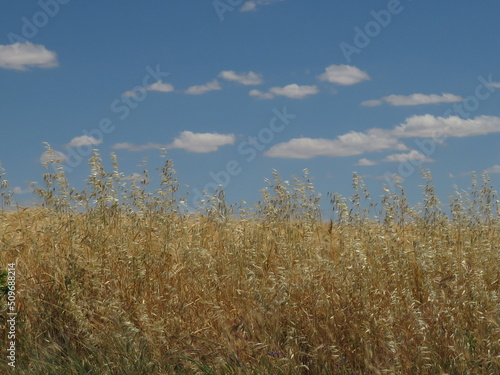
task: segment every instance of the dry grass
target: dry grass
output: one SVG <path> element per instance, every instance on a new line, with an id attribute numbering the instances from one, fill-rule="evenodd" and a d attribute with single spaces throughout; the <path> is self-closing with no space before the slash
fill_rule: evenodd
<path id="1" fill-rule="evenodd" d="M 430 176 L 424 171 L 424 199 L 421 207 L 408 207 L 402 187 L 387 191 L 379 205 L 372 204 L 360 178 L 354 175 L 354 195 L 349 199 L 331 196 L 336 221 L 323 224 L 319 219 L 318 198 L 307 176 L 288 184 L 276 175 L 263 192 L 263 198 L 253 214 L 225 204 L 223 193 L 209 199 L 199 213 L 181 215 L 182 203 L 176 196 L 177 186 L 170 161 L 162 171 L 162 183 L 154 194 L 146 193 L 142 184 L 124 180 L 115 162 L 113 172 L 105 172 L 96 153 L 90 161 L 92 169 L 88 192 L 72 192 L 61 169 L 45 174 L 46 187 L 36 189 L 45 207 L 0 212 L 1 266 L 17 259 L 18 345 L 17 374 L 442 374 L 500 374 L 500 225 L 498 200 L 486 176 L 467 193 L 456 193 L 450 205 L 450 214 L 445 216 L 433 191 Z M 3 184 L 2 201 L 8 200 L 8 185 Z M 1 320 L 2 337 L 6 336 L 5 318 Z M 5 317 L 6 304 L 0 304 Z M 3 360 L 0 369 L 8 369 Z"/>

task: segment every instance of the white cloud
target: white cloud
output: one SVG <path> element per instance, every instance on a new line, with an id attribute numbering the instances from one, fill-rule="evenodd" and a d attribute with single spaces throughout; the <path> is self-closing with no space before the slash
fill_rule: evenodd
<path id="1" fill-rule="evenodd" d="M 204 85 L 192 86 L 188 88 L 185 92 L 187 93 L 185 94 L 196 95 L 200 95 L 210 91 L 219 90 L 222 88 L 217 80 L 212 80 L 214 81 L 209 82 Z"/>
<path id="2" fill-rule="evenodd" d="M 277 144 L 267 151 L 266 155 L 272 157 L 297 158 L 311 158 L 317 156 L 341 156 L 358 155 L 364 153 L 393 149 L 398 150 L 407 150 L 406 146 L 400 142 L 400 138 L 436 138 L 438 143 L 442 138 L 451 137 L 462 137 L 484 135 L 496 133 L 500 133 L 500 117 L 488 116 L 481 116 L 471 119 L 463 119 L 454 115 L 447 118 L 428 115 L 414 116 L 406 119 L 404 123 L 389 130 L 377 128 L 371 128 L 364 132 L 352 132 L 339 136 L 334 139 L 322 139 L 300 138 Z M 414 152 L 410 156 L 417 156 Z M 431 161 L 426 159 L 423 161 Z"/>
<path id="3" fill-rule="evenodd" d="M 293 139 L 287 142 L 277 144 L 269 149 L 265 154 L 266 156 L 288 158 L 299 158 L 304 159 L 319 156 L 327 156 L 334 157 L 359 155 L 364 153 L 381 151 L 386 150 L 405 150 L 408 148 L 395 138 L 377 129 L 372 129 L 365 133 L 355 132 L 346 133 L 334 139 L 323 139 L 301 138 Z"/>
<path id="4" fill-rule="evenodd" d="M 235 140 L 234 134 L 203 133 L 194 133 L 190 131 L 183 131 L 167 148 L 180 148 L 191 152 L 202 153 L 217 151 L 220 146 L 234 144 Z"/>
<path id="5" fill-rule="evenodd" d="M 67 158 L 65 154 L 59 151 L 54 150 L 53 149 L 51 154 L 47 151 L 45 151 L 40 157 L 40 161 L 43 162 L 47 162 L 54 161 L 63 162 L 67 160 Z"/>
<path id="6" fill-rule="evenodd" d="M 222 71 L 218 76 L 229 81 L 234 81 L 244 85 L 258 85 L 264 83 L 261 75 L 254 72 L 243 73 L 239 74 L 233 71 Z"/>
<path id="7" fill-rule="evenodd" d="M 73 147 L 85 146 L 92 145 L 98 145 L 102 143 L 102 140 L 99 140 L 87 135 L 84 135 L 73 138 L 68 145 L 68 146 Z"/>
<path id="8" fill-rule="evenodd" d="M 122 95 L 126 97 L 136 97 L 145 92 L 148 91 L 165 92 L 163 93 L 173 92 L 175 89 L 173 85 L 169 83 L 164 83 L 160 80 L 146 87 L 138 87 L 133 90 L 129 90 L 123 93 Z"/>
<path id="9" fill-rule="evenodd" d="M 174 91 L 174 87 L 172 84 L 168 83 L 164 83 L 160 80 L 155 83 L 152 84 L 146 88 L 149 91 L 166 92 L 166 93 Z"/>
<path id="10" fill-rule="evenodd" d="M 316 95 L 319 91 L 317 86 L 300 85 L 294 84 L 290 84 L 283 87 L 274 87 L 270 88 L 268 92 L 262 92 L 258 90 L 251 90 L 249 94 L 251 96 L 257 97 L 261 99 L 271 99 L 277 96 L 284 96 L 289 98 L 298 99 L 302 99 L 310 95 Z"/>
<path id="11" fill-rule="evenodd" d="M 184 131 L 170 144 L 161 144 L 149 142 L 149 143 L 142 145 L 136 145 L 128 142 L 118 143 L 112 146 L 113 149 L 120 149 L 134 152 L 138 152 L 153 149 L 163 149 L 161 148 L 171 149 L 178 148 L 197 153 L 204 153 L 217 151 L 219 147 L 226 145 L 234 144 L 235 140 L 234 134 L 202 133 L 196 133 L 189 131 Z"/>
<path id="12" fill-rule="evenodd" d="M 356 164 L 356 165 L 361 166 L 372 166 L 377 165 L 377 162 L 375 161 L 364 158 L 361 158 Z"/>
<path id="13" fill-rule="evenodd" d="M 48 50 L 42 45 L 38 45 L 28 42 L 23 43 L 17 43 L 9 45 L 0 45 L 0 68 L 19 70 L 25 70 L 29 67 L 50 68 L 58 66 L 57 55 L 53 52 Z"/>
<path id="14" fill-rule="evenodd" d="M 272 87 L 269 91 L 273 94 L 277 96 L 283 96 L 296 99 L 301 99 L 307 96 L 317 94 L 319 91 L 316 86 L 312 86 L 302 85 L 302 86 L 295 84 L 290 84 L 283 87 Z"/>
<path id="15" fill-rule="evenodd" d="M 367 100 L 362 102 L 361 105 L 366 106 L 372 107 L 381 105 L 382 103 L 382 101 L 380 100 Z"/>
<path id="16" fill-rule="evenodd" d="M 166 147 L 165 145 L 150 142 L 144 145 L 135 145 L 131 143 L 125 142 L 121 142 L 123 143 L 118 143 L 112 146 L 113 149 L 122 149 L 133 152 L 138 152 L 150 149 L 160 149 Z"/>
<path id="17" fill-rule="evenodd" d="M 453 94 L 448 93 L 444 93 L 440 95 L 434 94 L 427 95 L 418 93 L 407 96 L 401 95 L 390 95 L 383 98 L 386 102 L 394 106 L 408 106 L 426 104 L 449 103 L 462 101 L 465 100 L 461 97 Z"/>
<path id="18" fill-rule="evenodd" d="M 256 1 L 248 1 L 244 3 L 240 10 L 241 10 L 241 12 L 255 11 L 257 9 L 257 5 Z"/>
<path id="19" fill-rule="evenodd" d="M 33 192 L 34 191 L 30 188 L 22 189 L 21 187 L 17 186 L 13 188 L 13 193 L 16 194 L 20 195 L 21 194 L 29 194 Z"/>
<path id="20" fill-rule="evenodd" d="M 354 66 L 346 65 L 331 65 L 325 68 L 325 73 L 324 73 L 317 77 L 322 81 L 326 81 L 331 83 L 335 83 L 341 85 L 352 85 L 370 79 L 369 75 L 365 72 Z"/>
<path id="21" fill-rule="evenodd" d="M 492 174 L 496 174 L 500 173 L 500 165 L 495 165 L 485 170 L 487 173 Z"/>
<path id="22" fill-rule="evenodd" d="M 389 155 L 382 160 L 385 162 L 398 162 L 403 163 L 409 161 L 432 162 L 434 161 L 419 151 L 415 150 L 411 150 L 410 152 L 406 153 L 393 154 Z"/>
<path id="23" fill-rule="evenodd" d="M 428 114 L 426 115 L 416 115 L 406 119 L 404 123 L 394 128 L 390 133 L 399 138 L 418 137 L 422 138 L 445 137 L 462 137 L 484 135 L 495 133 L 500 133 L 500 117 L 490 116 L 480 116 L 470 119 L 463 119 L 457 116 L 451 116 L 446 118 L 433 116 Z"/>
<path id="24" fill-rule="evenodd" d="M 496 88 L 500 88 L 500 82 L 492 82 L 488 84 L 490 87 Z"/>
<path id="25" fill-rule="evenodd" d="M 125 91 L 122 95 L 126 97 L 136 97 L 138 96 L 138 92 L 142 92 L 146 91 L 145 89 L 141 87 L 141 88 L 134 90 L 136 91 L 132 90 Z"/>
<path id="26" fill-rule="evenodd" d="M 421 94 L 417 93 L 406 96 L 404 95 L 391 95 L 383 97 L 377 100 L 369 100 L 361 103 L 362 105 L 367 106 L 375 106 L 380 105 L 384 102 L 394 106 L 411 106 L 427 104 L 450 103 L 455 102 L 459 102 L 465 100 L 461 97 L 453 94 L 448 93 L 444 93 L 440 95 L 434 94 Z"/>
<path id="27" fill-rule="evenodd" d="M 285 0 L 252 0 L 250 1 L 246 1 L 242 6 L 240 9 L 241 12 L 245 12 L 256 11 L 258 7 L 266 5 L 270 5 L 274 3 L 283 1 Z"/>
<path id="28" fill-rule="evenodd" d="M 263 92 L 259 90 L 255 89 L 253 91 L 252 89 L 249 93 L 250 96 L 256 97 L 260 99 L 271 99 L 275 97 L 274 95 L 268 92 Z"/>

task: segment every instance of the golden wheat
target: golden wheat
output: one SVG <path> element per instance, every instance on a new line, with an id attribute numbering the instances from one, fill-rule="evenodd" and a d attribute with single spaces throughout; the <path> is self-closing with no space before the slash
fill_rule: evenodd
<path id="1" fill-rule="evenodd" d="M 165 163 L 159 188 L 152 194 L 145 188 L 150 176 L 145 172 L 142 183 L 124 179 L 113 157 L 113 171 L 106 172 L 96 151 L 90 160 L 91 172 L 88 191 L 77 192 L 69 187 L 62 167 L 44 175 L 45 186 L 34 188 L 43 206 L 0 211 L 1 266 L 17 261 L 18 342 L 16 374 L 446 374 L 500 374 L 500 224 L 498 199 L 486 176 L 468 192 L 457 191 L 451 201 L 449 214 L 445 214 L 432 188 L 430 173 L 424 171 L 424 201 L 420 207 L 409 207 L 400 183 L 391 191 L 388 187 L 380 205 L 373 203 L 359 176 L 353 175 L 354 195 L 349 200 L 334 194 L 330 197 L 335 220 L 321 222 L 318 197 L 307 174 L 288 183 L 275 174 L 252 213 L 225 202 L 223 191 L 209 197 L 198 214 L 183 212 L 171 161 Z M 7 208 L 11 200 L 7 183 L 2 185 L 2 202 Z M 6 337 L 7 325 L 1 320 L 2 337 Z M 2 317 L 6 316 L 6 303 L 2 302 Z M 0 369 L 9 369 L 3 360 Z"/>

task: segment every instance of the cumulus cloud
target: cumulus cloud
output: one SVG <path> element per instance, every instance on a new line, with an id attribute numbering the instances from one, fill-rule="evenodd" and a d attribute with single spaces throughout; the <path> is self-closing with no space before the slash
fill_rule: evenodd
<path id="1" fill-rule="evenodd" d="M 244 3 L 240 10 L 241 12 L 245 12 L 254 11 L 257 9 L 257 2 L 255 1 L 248 1 Z"/>
<path id="2" fill-rule="evenodd" d="M 364 153 L 381 151 L 386 150 L 405 150 L 408 148 L 395 138 L 377 129 L 372 129 L 365 133 L 359 132 L 350 132 L 333 139 L 323 139 L 301 138 L 293 139 L 287 142 L 277 144 L 269 149 L 265 154 L 265 156 L 287 158 L 297 158 L 304 159 L 319 156 L 325 156 L 334 157 L 359 155 Z"/>
<path id="3" fill-rule="evenodd" d="M 219 147 L 226 145 L 234 144 L 235 140 L 235 134 L 202 133 L 194 133 L 190 131 L 183 131 L 167 148 L 178 148 L 197 153 L 203 153 L 217 151 Z"/>
<path id="4" fill-rule="evenodd" d="M 362 102 L 361 105 L 371 107 L 378 106 L 382 104 L 384 102 L 381 100 L 367 100 Z"/>
<path id="5" fill-rule="evenodd" d="M 476 174 L 476 172 L 474 171 L 469 171 L 467 172 L 461 172 L 457 174 L 449 173 L 448 176 L 450 178 L 461 178 L 470 176 Z M 492 165 L 494 166 L 488 168 L 483 171 L 489 174 L 500 174 L 500 165 Z"/>
<path id="6" fill-rule="evenodd" d="M 228 81 L 233 81 L 245 85 L 258 85 L 264 83 L 261 75 L 251 71 L 246 73 L 237 74 L 236 72 L 232 71 L 223 71 L 219 73 L 219 77 Z"/>
<path id="7" fill-rule="evenodd" d="M 500 117 L 488 116 L 481 116 L 471 119 L 465 119 L 455 116 L 451 116 L 447 118 L 433 116 L 429 115 L 414 116 L 407 118 L 405 122 L 390 129 L 371 128 L 363 132 L 352 132 L 330 139 L 299 138 L 275 145 L 268 150 L 265 155 L 272 157 L 295 158 L 310 158 L 318 156 L 329 156 L 333 157 L 358 155 L 365 153 L 387 150 L 405 150 L 409 149 L 399 140 L 403 138 L 435 138 L 439 139 L 447 137 L 465 137 L 500 133 Z M 405 156 L 393 156 L 384 161 L 397 161 L 388 159 L 415 157 L 421 157 L 411 151 Z M 431 161 L 429 158 L 422 161 Z"/>
<path id="8" fill-rule="evenodd" d="M 246 1 L 242 6 L 240 9 L 241 12 L 246 12 L 255 11 L 261 6 L 270 5 L 274 3 L 283 1 L 285 0 L 253 0 L 249 1 Z"/>
<path id="9" fill-rule="evenodd" d="M 68 146 L 73 147 L 85 146 L 92 145 L 92 146 L 101 144 L 103 140 L 99 140 L 90 136 L 84 135 L 73 138 L 69 143 Z"/>
<path id="10" fill-rule="evenodd" d="M 317 86 L 300 85 L 295 84 L 290 84 L 283 87 L 274 87 L 270 88 L 268 92 L 262 92 L 259 90 L 251 90 L 249 95 L 262 99 L 271 99 L 277 96 L 284 96 L 289 98 L 298 99 L 302 99 L 308 96 L 317 94 L 319 91 Z"/>
<path id="11" fill-rule="evenodd" d="M 370 79 L 369 75 L 365 72 L 354 66 L 346 65 L 331 65 L 325 68 L 325 72 L 317 77 L 322 81 L 324 81 L 341 85 L 351 85 L 359 83 L 366 80 Z"/>
<path id="12" fill-rule="evenodd" d="M 135 97 L 139 96 L 139 94 L 149 91 L 164 92 L 164 93 L 173 92 L 175 89 L 173 85 L 169 83 L 164 83 L 160 80 L 146 87 L 138 87 L 133 90 L 129 90 L 123 93 L 122 95 L 126 97 Z"/>
<path id="13" fill-rule="evenodd" d="M 413 150 L 409 151 L 411 152 L 405 153 L 393 154 L 389 155 L 382 160 L 385 162 L 398 162 L 402 163 L 410 161 L 431 162 L 435 161 L 433 160 L 420 152 L 421 151 Z"/>
<path id="14" fill-rule="evenodd" d="M 21 194 L 29 194 L 33 192 L 34 191 L 30 188 L 28 188 L 24 189 L 18 186 L 17 186 L 13 188 L 13 193 L 16 194 L 20 195 Z"/>
<path id="15" fill-rule="evenodd" d="M 312 86 L 304 85 L 300 86 L 296 84 L 290 84 L 283 87 L 272 87 L 269 91 L 273 94 L 277 96 L 283 96 L 296 99 L 301 99 L 307 96 L 317 94 L 319 91 L 316 86 Z"/>
<path id="16" fill-rule="evenodd" d="M 407 106 L 427 104 L 448 103 L 463 101 L 464 100 L 462 97 L 452 94 L 448 93 L 444 93 L 440 95 L 434 94 L 427 95 L 423 94 L 416 93 L 408 96 L 400 95 L 390 95 L 383 98 L 383 100 L 390 104 L 394 106 Z"/>
<path id="17" fill-rule="evenodd" d="M 361 158 L 356 164 L 356 165 L 361 166 L 372 166 L 377 165 L 377 162 L 369 159 L 363 158 Z"/>
<path id="18" fill-rule="evenodd" d="M 166 93 L 174 91 L 174 87 L 172 84 L 168 83 L 164 83 L 160 80 L 152 84 L 146 88 L 149 91 L 165 92 Z"/>
<path id="19" fill-rule="evenodd" d="M 362 105 L 367 106 L 375 106 L 380 105 L 385 102 L 386 103 L 395 106 L 411 106 L 427 104 L 450 103 L 455 102 L 459 102 L 465 100 L 461 97 L 453 94 L 448 93 L 444 93 L 440 95 L 434 94 L 424 94 L 416 93 L 408 96 L 402 95 L 393 95 L 385 96 L 380 99 L 374 100 L 369 100 L 361 103 Z"/>
<path id="20" fill-rule="evenodd" d="M 40 160 L 42 163 L 45 162 L 49 162 L 53 161 L 58 162 L 63 162 L 67 160 L 67 158 L 65 154 L 59 151 L 53 150 L 51 151 L 53 152 L 46 151 L 40 156 Z"/>
<path id="21" fill-rule="evenodd" d="M 275 97 L 274 95 L 268 92 L 263 92 L 259 90 L 255 89 L 253 91 L 252 89 L 249 93 L 250 96 L 256 97 L 260 99 L 271 99 Z"/>
<path id="22" fill-rule="evenodd" d="M 141 89 L 131 90 L 125 91 L 122 95 L 126 97 L 137 97 L 139 93 L 146 91 L 144 88 L 139 88 Z"/>
<path id="23" fill-rule="evenodd" d="M 207 83 L 203 85 L 192 86 L 188 88 L 185 92 L 186 94 L 195 95 L 199 95 L 204 94 L 210 91 L 220 90 L 222 88 L 217 80 L 213 80 L 213 81 Z"/>
<path id="24" fill-rule="evenodd" d="M 404 123 L 394 128 L 391 132 L 393 136 L 400 138 L 417 137 L 424 138 L 442 137 L 462 137 L 484 135 L 496 133 L 500 133 L 500 117 L 490 116 L 479 116 L 475 118 L 468 119 L 464 119 L 457 116 L 451 116 L 446 118 L 433 116 L 428 114 L 426 115 L 416 115 L 406 119 Z"/>
<path id="25" fill-rule="evenodd" d="M 173 149 L 177 148 L 196 153 L 204 153 L 217 151 L 219 147 L 226 145 L 234 144 L 235 140 L 235 134 L 203 133 L 196 133 L 189 131 L 182 131 L 179 136 L 175 138 L 173 142 L 169 144 L 162 144 L 150 142 L 143 145 L 137 145 L 126 142 L 118 143 L 112 146 L 113 149 L 119 149 L 134 152 L 138 152 L 153 149 Z"/>
<path id="26" fill-rule="evenodd" d="M 0 45 L 0 68 L 19 70 L 25 70 L 29 67 L 47 68 L 58 67 L 58 62 L 56 53 L 48 50 L 42 45 L 37 45 L 30 42 L 26 42 L 24 43 L 17 43 L 9 45 Z"/>
<path id="27" fill-rule="evenodd" d="M 487 173 L 492 174 L 496 174 L 500 173 L 500 165 L 495 165 L 485 170 Z"/>
<path id="28" fill-rule="evenodd" d="M 147 150 L 152 149 L 159 149 L 164 148 L 167 146 L 161 144 L 149 142 L 149 143 L 142 145 L 136 145 L 131 143 L 125 142 L 121 142 L 123 143 L 118 143 L 112 146 L 113 149 L 121 149 L 133 152 L 138 152 Z"/>

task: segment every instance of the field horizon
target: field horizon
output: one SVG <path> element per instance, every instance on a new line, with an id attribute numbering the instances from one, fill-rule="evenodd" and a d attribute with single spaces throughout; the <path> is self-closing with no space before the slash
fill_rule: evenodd
<path id="1" fill-rule="evenodd" d="M 334 220 L 322 220 L 318 196 L 306 170 L 303 177 L 284 181 L 276 171 L 253 210 L 226 203 L 223 189 L 208 197 L 196 213 L 185 213 L 171 159 L 160 170 L 160 184 L 152 193 L 145 190 L 148 180 L 128 180 L 120 173 L 115 157 L 112 170 L 107 172 L 97 151 L 90 159 L 91 170 L 86 191 L 76 191 L 69 186 L 63 169 L 54 161 L 46 162 L 45 186 L 34 186 L 34 193 L 42 200 L 41 206 L 6 210 L 13 202 L 5 175 L 1 174 L 0 255 L 2 271 L 15 265 L 15 294 L 9 294 L 7 273 L 0 279 L 5 296 L 0 307 L 3 318 L 16 311 L 15 336 L 16 374 L 416 374 L 497 374 L 500 370 L 500 235 L 499 199 L 486 174 L 473 182 L 471 191 L 455 191 L 446 215 L 434 192 L 431 174 L 422 168 L 424 198 L 418 207 L 409 206 L 402 185 L 391 191 L 387 186 L 380 202 L 373 202 L 360 177 L 353 175 L 353 196 L 346 198 L 333 193 L 329 197 Z M 0 323 L 4 345 L 12 330 L 5 318 Z M 9 296 L 15 295 L 15 310 L 9 310 Z M 11 367 L 3 358 L 0 367 L 5 371 Z"/>

